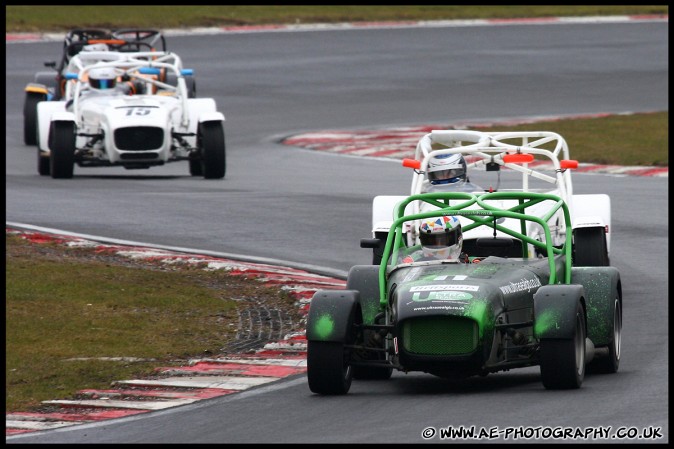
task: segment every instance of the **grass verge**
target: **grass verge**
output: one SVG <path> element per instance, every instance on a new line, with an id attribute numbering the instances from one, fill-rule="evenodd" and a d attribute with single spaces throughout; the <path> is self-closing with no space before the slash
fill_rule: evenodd
<path id="1" fill-rule="evenodd" d="M 6 32 L 64 31 L 73 28 L 101 27 L 108 28 L 131 27 L 167 28 L 277 24 L 324 23 L 370 21 L 404 21 L 502 18 L 500 19 L 540 17 L 656 14 L 668 14 L 668 5 L 525 5 L 509 6 L 487 5 L 438 5 L 403 6 L 361 5 L 261 5 L 245 6 L 237 5 L 215 6 L 134 6 L 128 5 L 116 6 L 106 5 L 88 6 L 84 5 L 70 6 L 40 5 L 7 5 L 6 10 Z"/>
<path id="2" fill-rule="evenodd" d="M 494 125 L 494 131 L 549 131 L 558 133 L 565 139 L 569 147 L 571 158 L 583 163 L 590 163 L 627 166 L 637 165 L 654 166 L 668 166 L 668 111 L 663 112 L 643 113 L 584 119 L 567 119 L 512 126 Z M 473 129 L 489 131 L 490 129 L 473 127 Z"/>
<path id="3" fill-rule="evenodd" d="M 34 243 L 14 235 L 6 234 L 6 412 L 39 408 L 41 401 L 69 397 L 82 389 L 106 389 L 115 381 L 150 376 L 156 367 L 184 364 L 190 358 L 222 353 L 228 342 L 236 337 L 238 318 L 237 309 L 259 303 L 269 308 L 277 308 L 296 315 L 295 323 L 302 321 L 295 301 L 282 290 L 265 286 L 259 282 L 232 275 L 223 270 L 209 271 L 181 264 L 169 267 L 145 262 L 136 262 L 120 256 L 99 254 L 94 249 L 65 247 L 54 243 Z"/>

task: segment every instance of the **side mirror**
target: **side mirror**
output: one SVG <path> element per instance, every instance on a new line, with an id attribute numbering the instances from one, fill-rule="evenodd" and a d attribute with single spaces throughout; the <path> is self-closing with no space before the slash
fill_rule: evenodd
<path id="1" fill-rule="evenodd" d="M 360 247 L 362 248 L 366 248 L 375 249 L 379 248 L 381 244 L 381 240 L 377 238 L 365 238 L 360 240 Z"/>
<path id="2" fill-rule="evenodd" d="M 577 169 L 578 167 L 578 161 L 576 160 L 561 160 L 560 163 L 560 168 L 563 169 Z"/>
<path id="3" fill-rule="evenodd" d="M 417 160 L 405 158 L 404 160 L 403 158 L 402 164 L 404 167 L 416 169 L 420 169 L 421 167 L 421 162 Z"/>

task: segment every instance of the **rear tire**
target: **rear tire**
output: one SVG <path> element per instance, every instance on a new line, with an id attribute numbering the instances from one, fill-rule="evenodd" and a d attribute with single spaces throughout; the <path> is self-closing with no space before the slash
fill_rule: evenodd
<path id="1" fill-rule="evenodd" d="M 606 235 L 603 228 L 579 228 L 574 231 L 574 266 L 610 266 L 606 239 Z"/>
<path id="2" fill-rule="evenodd" d="M 591 363 L 589 367 L 591 373 L 604 374 L 612 374 L 617 372 L 619 368 L 621 349 L 622 314 L 622 308 L 620 300 L 617 296 L 614 301 L 613 316 L 613 336 L 611 341 L 608 346 L 608 357 L 595 358 Z"/>
<path id="3" fill-rule="evenodd" d="M 47 95 L 33 92 L 26 92 L 23 112 L 24 120 L 24 143 L 27 145 L 37 145 L 37 106 L 40 101 L 47 101 Z"/>
<path id="4" fill-rule="evenodd" d="M 219 179 L 224 177 L 226 172 L 226 155 L 224 131 L 222 122 L 204 122 L 199 124 L 198 131 L 197 144 L 200 150 L 201 156 L 202 172 L 205 179 Z"/>
<path id="5" fill-rule="evenodd" d="M 307 371 L 309 387 L 312 392 L 325 395 L 340 395 L 345 394 L 349 391 L 352 381 L 353 375 L 353 371 L 349 362 L 350 352 L 346 350 L 344 342 L 337 342 L 308 341 L 307 354 Z"/>
<path id="6" fill-rule="evenodd" d="M 62 178 L 67 179 L 73 177 L 74 165 L 74 158 L 76 142 L 75 125 L 71 122 L 54 122 L 51 124 L 49 137 L 50 143 L 50 173 L 52 178 Z"/>
<path id="7" fill-rule="evenodd" d="M 38 173 L 42 176 L 50 176 L 50 157 L 42 154 L 46 154 L 38 148 L 37 151 L 37 163 Z"/>
<path id="8" fill-rule="evenodd" d="M 202 161 L 199 159 L 194 159 L 190 158 L 189 161 L 189 167 L 190 175 L 193 176 L 203 176 L 203 172 Z"/>
<path id="9" fill-rule="evenodd" d="M 541 340 L 540 345 L 540 367 L 542 382 L 546 389 L 579 389 L 584 379 L 586 362 L 585 343 L 587 334 L 585 317 L 582 305 L 578 302 L 576 308 L 574 337 L 570 339 L 561 339 Z"/>

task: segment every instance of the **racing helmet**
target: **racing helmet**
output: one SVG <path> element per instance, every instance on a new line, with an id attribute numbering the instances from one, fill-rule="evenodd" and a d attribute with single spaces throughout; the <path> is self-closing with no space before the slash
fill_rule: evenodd
<path id="1" fill-rule="evenodd" d="M 460 154 L 455 153 L 453 154 L 444 154 L 435 156 L 430 159 L 428 164 L 427 173 L 428 179 L 432 185 L 454 183 L 461 181 L 466 181 L 467 169 L 467 165 L 464 157 Z"/>
<path id="2" fill-rule="evenodd" d="M 422 220 L 419 226 L 419 237 L 424 257 L 430 257 L 441 260 L 458 260 L 461 254 L 463 240 L 460 221 L 457 216 L 442 216 Z"/>
<path id="3" fill-rule="evenodd" d="M 117 75 L 115 71 L 112 67 L 101 67 L 97 68 L 92 68 L 89 72 L 88 78 L 90 86 L 94 89 L 99 90 L 104 90 L 113 89 L 116 85 L 117 79 Z"/>

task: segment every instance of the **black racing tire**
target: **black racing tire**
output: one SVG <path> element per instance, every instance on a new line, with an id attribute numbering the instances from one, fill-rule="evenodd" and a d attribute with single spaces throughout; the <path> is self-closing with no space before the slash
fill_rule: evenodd
<path id="1" fill-rule="evenodd" d="M 50 173 L 52 178 L 59 178 L 68 179 L 73 177 L 76 142 L 75 124 L 71 122 L 54 122 L 51 124 L 49 137 L 50 143 Z"/>
<path id="2" fill-rule="evenodd" d="M 46 101 L 48 97 L 44 94 L 32 92 L 26 92 L 24 104 L 23 117 L 24 115 L 24 143 L 27 145 L 37 145 L 37 129 L 38 125 L 37 116 L 37 106 L 40 101 Z"/>
<path id="3" fill-rule="evenodd" d="M 189 75 L 185 76 L 185 80 L 187 88 L 188 96 L 188 98 L 195 98 L 197 97 L 196 88 L 196 81 L 194 77 Z"/>
<path id="4" fill-rule="evenodd" d="M 193 176 L 203 176 L 203 168 L 202 163 L 200 159 L 196 159 L 190 158 L 189 161 L 189 167 L 190 175 Z"/>
<path id="5" fill-rule="evenodd" d="M 350 353 L 345 348 L 345 344 L 341 342 L 308 341 L 307 352 L 307 372 L 309 388 L 312 392 L 325 395 L 342 395 L 348 393 L 352 382 L 353 374 L 353 369 L 349 362 Z"/>
<path id="6" fill-rule="evenodd" d="M 579 228 L 573 231 L 574 239 L 574 259 L 573 257 L 574 266 L 610 266 L 607 247 L 606 236 L 603 228 Z"/>
<path id="7" fill-rule="evenodd" d="M 211 122 L 201 122 L 198 127 L 197 143 L 201 156 L 202 172 L 205 179 L 220 179 L 224 177 L 226 172 L 226 155 L 224 130 L 222 122 L 217 121 Z"/>
<path id="8" fill-rule="evenodd" d="M 614 299 L 613 315 L 612 338 L 608 346 L 608 356 L 604 357 L 597 357 L 592 361 L 588 367 L 588 371 L 594 374 L 612 374 L 617 372 L 619 368 L 621 351 L 622 312 L 622 306 L 619 296 Z"/>
<path id="9" fill-rule="evenodd" d="M 575 328 L 574 337 L 569 339 L 545 339 L 540 342 L 540 367 L 542 383 L 546 389 L 575 389 L 580 388 L 585 377 L 586 361 L 586 339 L 587 333 L 585 316 L 582 305 L 579 301 L 576 306 L 575 319 Z"/>
<path id="10" fill-rule="evenodd" d="M 193 75 L 185 75 L 184 77 L 187 89 L 188 98 L 196 98 L 197 95 L 196 90 L 196 81 Z M 166 84 L 177 87 L 177 79 L 176 75 L 172 72 L 168 72 L 165 77 Z"/>
<path id="11" fill-rule="evenodd" d="M 37 152 L 37 163 L 38 173 L 42 176 L 49 176 L 51 172 L 50 171 L 50 158 L 47 153 L 42 151 L 38 147 Z"/>

